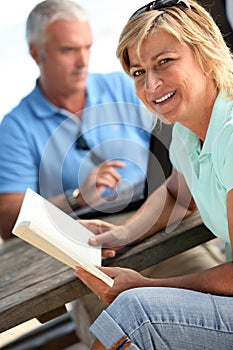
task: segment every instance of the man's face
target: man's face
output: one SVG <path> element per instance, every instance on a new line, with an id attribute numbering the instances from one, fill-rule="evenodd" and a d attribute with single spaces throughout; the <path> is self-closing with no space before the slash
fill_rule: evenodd
<path id="1" fill-rule="evenodd" d="M 50 24 L 47 28 L 48 41 L 45 46 L 44 54 L 37 62 L 40 68 L 41 76 L 40 81 L 42 86 L 48 94 L 51 90 L 53 94 L 57 91 L 59 94 L 68 95 L 68 96 L 86 88 L 86 81 L 88 73 L 88 69 L 91 47 L 93 38 L 89 23 L 80 21 L 74 20 L 58 20 Z"/>

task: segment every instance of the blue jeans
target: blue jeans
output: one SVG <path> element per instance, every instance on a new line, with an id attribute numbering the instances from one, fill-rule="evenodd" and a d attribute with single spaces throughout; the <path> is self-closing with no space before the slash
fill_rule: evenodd
<path id="1" fill-rule="evenodd" d="M 203 350 L 201 349 L 228 350 L 233 349 L 233 297 L 216 296 L 187 290 L 171 288 L 139 288 L 129 290 L 120 294 L 110 306 L 104 311 L 100 315 L 90 328 L 91 331 L 107 349 L 139 349 L 148 350 L 152 349 L 171 350 Z"/>

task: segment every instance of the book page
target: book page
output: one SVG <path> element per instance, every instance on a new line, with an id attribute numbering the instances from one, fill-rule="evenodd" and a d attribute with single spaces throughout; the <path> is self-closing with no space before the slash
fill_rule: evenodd
<path id="1" fill-rule="evenodd" d="M 78 266 L 80 266 L 84 269 L 103 281 L 110 286 L 113 286 L 114 281 L 107 275 L 101 271 L 94 265 L 87 262 L 87 260 L 83 260 L 80 257 L 72 259 L 72 255 L 66 253 L 62 250 L 58 248 L 53 244 L 48 241 L 43 237 L 39 234 L 32 228 L 31 228 L 25 224 L 20 224 L 14 232 L 19 237 L 55 258 L 60 261 L 74 269 Z"/>
<path id="2" fill-rule="evenodd" d="M 94 236 L 94 234 L 83 226 L 77 221 L 48 201 L 30 189 L 27 189 L 23 203 L 17 220 L 13 232 L 14 233 L 19 225 L 26 225 L 39 234 L 48 241 L 53 243 L 56 247 L 64 251 L 74 259 L 81 259 L 93 265 L 101 265 L 101 247 L 93 247 L 88 244 L 88 240 L 90 236 Z"/>

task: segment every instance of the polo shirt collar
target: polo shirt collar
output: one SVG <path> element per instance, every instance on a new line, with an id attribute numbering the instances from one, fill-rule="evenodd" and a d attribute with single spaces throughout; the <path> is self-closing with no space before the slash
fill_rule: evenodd
<path id="1" fill-rule="evenodd" d="M 39 86 L 38 79 L 37 79 L 35 88 L 34 89 L 31 94 L 30 101 L 29 103 L 31 108 L 34 112 L 37 117 L 40 118 L 49 118 L 53 117 L 56 113 L 61 113 L 61 109 L 60 109 L 54 105 L 47 99 Z"/>
<path id="2" fill-rule="evenodd" d="M 53 115 L 59 114 L 66 115 L 64 116 L 73 118 L 73 114 L 66 110 L 59 108 L 53 104 L 46 98 L 39 85 L 39 79 L 37 79 L 35 88 L 34 89 L 31 94 L 30 105 L 31 109 L 34 111 L 35 115 L 39 118 L 51 118 L 55 116 Z M 103 89 L 97 94 L 92 94 L 90 93 L 91 87 L 91 77 L 92 79 L 91 73 L 88 78 L 87 91 L 87 99 L 85 104 L 85 108 L 90 107 L 94 105 L 98 105 L 100 102 L 100 97 L 104 93 Z"/>
<path id="3" fill-rule="evenodd" d="M 108 93 L 107 92 L 106 89 L 104 89 L 102 84 L 97 84 L 98 79 L 96 78 L 96 74 L 93 74 L 89 73 L 87 79 L 87 96 L 86 100 L 85 107 L 86 108 L 92 107 L 103 103 L 103 96 Z M 97 89 L 96 85 L 97 87 L 98 85 L 98 91 Z"/>

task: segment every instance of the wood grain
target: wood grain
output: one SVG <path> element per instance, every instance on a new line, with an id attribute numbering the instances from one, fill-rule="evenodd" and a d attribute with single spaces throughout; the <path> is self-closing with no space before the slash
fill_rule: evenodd
<path id="1" fill-rule="evenodd" d="M 79 280 L 74 275 L 74 271 L 70 268 L 44 253 L 36 248 L 17 238 L 1 243 L 0 247 L 0 333 L 35 317 L 45 321 L 56 316 L 64 310 L 63 305 L 72 301 L 91 291 Z M 127 249 L 113 259 L 104 260 L 102 265 L 128 267 L 140 271 L 184 251 L 214 238 L 212 234 L 203 224 L 198 213 L 195 213 L 184 219 L 172 232 L 162 231 L 138 244 Z"/>

